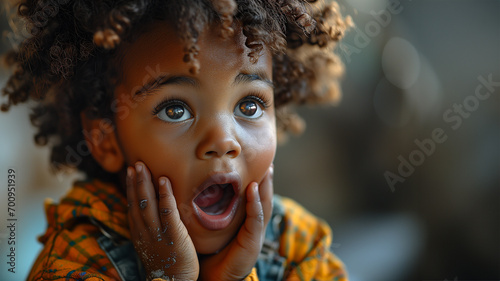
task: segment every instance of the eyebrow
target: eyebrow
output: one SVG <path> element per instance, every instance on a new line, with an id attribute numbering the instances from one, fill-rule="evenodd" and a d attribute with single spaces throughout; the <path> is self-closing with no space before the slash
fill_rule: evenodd
<path id="1" fill-rule="evenodd" d="M 175 76 L 164 74 L 149 79 L 140 89 L 135 92 L 134 96 L 145 95 L 152 92 L 157 89 L 162 87 L 162 86 L 174 84 L 177 85 L 187 85 L 195 87 L 199 87 L 199 83 L 197 80 L 190 77 L 182 76 Z"/>
<path id="2" fill-rule="evenodd" d="M 163 74 L 156 77 L 150 79 L 138 90 L 134 94 L 134 96 L 146 95 L 163 86 L 168 85 L 174 84 L 179 85 L 188 85 L 194 87 L 199 87 L 199 82 L 197 79 L 185 76 L 174 76 Z M 245 83 L 249 83 L 255 81 L 261 81 L 265 83 L 269 86 L 274 89 L 274 83 L 270 80 L 265 72 L 259 71 L 258 72 L 249 74 L 241 73 L 238 74 L 233 82 L 233 86 L 234 85 Z"/>
<path id="3" fill-rule="evenodd" d="M 244 83 L 249 83 L 255 81 L 260 81 L 264 82 L 270 86 L 272 88 L 274 88 L 274 83 L 271 81 L 266 73 L 262 71 L 257 71 L 259 72 L 249 74 L 241 73 L 236 76 L 234 81 L 233 83 L 234 85 Z"/>

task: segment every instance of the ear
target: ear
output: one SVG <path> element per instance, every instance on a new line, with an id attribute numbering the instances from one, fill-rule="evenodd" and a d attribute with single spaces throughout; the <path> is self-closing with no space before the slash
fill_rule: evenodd
<path id="1" fill-rule="evenodd" d="M 92 155 L 104 170 L 110 173 L 117 173 L 123 168 L 124 162 L 124 156 L 118 142 L 115 130 L 111 120 L 106 118 L 98 119 L 92 119 L 88 117 L 84 110 L 80 115 L 81 117 L 83 132 L 87 145 Z"/>

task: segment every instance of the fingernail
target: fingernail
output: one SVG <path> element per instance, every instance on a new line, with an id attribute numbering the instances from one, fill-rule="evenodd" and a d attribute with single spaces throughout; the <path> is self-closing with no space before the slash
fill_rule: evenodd
<path id="1" fill-rule="evenodd" d="M 257 184 L 253 185 L 252 189 L 253 187 L 253 192 L 256 193 L 258 193 L 258 184 Z"/>
<path id="2" fill-rule="evenodd" d="M 132 168 L 131 167 L 127 167 L 127 177 L 131 178 L 132 176 Z"/>
<path id="3" fill-rule="evenodd" d="M 137 172 L 138 173 L 142 172 L 142 164 L 138 163 L 136 163 L 135 166 L 135 168 Z"/>
<path id="4" fill-rule="evenodd" d="M 253 190 L 255 198 L 256 198 L 257 202 L 260 202 L 261 198 L 260 199 L 260 194 L 258 190 L 259 187 L 258 184 L 255 184 L 253 188 L 255 190 Z"/>
<path id="5" fill-rule="evenodd" d="M 161 179 L 160 177 L 159 184 L 163 186 L 164 185 L 166 185 L 166 179 L 162 177 Z"/>

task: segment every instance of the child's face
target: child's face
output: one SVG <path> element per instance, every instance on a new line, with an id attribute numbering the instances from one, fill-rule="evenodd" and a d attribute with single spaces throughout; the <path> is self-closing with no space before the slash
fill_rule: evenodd
<path id="1" fill-rule="evenodd" d="M 254 64 L 250 63 L 247 55 L 250 50 L 244 46 L 245 38 L 237 28 L 235 37 L 225 40 L 219 37 L 217 26 L 200 33 L 199 42 L 200 49 L 198 58 L 201 68 L 197 75 L 189 74 L 189 66 L 183 60 L 183 45 L 170 25 L 163 23 L 155 23 L 133 43 L 126 46 L 121 66 L 123 77 L 116 89 L 116 135 L 127 165 L 132 165 L 140 159 L 150 169 L 156 189 L 159 176 L 165 176 L 170 179 L 181 218 L 187 228 L 196 248 L 199 253 L 213 253 L 225 246 L 238 231 L 245 218 L 245 190 L 251 182 L 261 182 L 275 156 L 276 144 L 275 118 L 273 100 L 273 89 L 270 81 L 272 77 L 272 58 L 270 52 L 264 49 L 264 55 Z M 155 90 L 134 97 L 135 92 L 151 79 L 159 79 Z M 215 185 L 208 189 L 204 188 L 213 183 L 233 185 L 224 187 Z M 266 108 L 261 101 L 271 105 Z"/>

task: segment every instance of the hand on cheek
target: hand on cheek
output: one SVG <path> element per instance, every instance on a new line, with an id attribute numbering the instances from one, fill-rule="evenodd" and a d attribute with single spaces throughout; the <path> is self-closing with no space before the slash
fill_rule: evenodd
<path id="1" fill-rule="evenodd" d="M 263 244 L 266 226 L 270 219 L 272 211 L 272 203 L 273 187 L 272 183 L 273 167 L 271 166 L 262 181 L 259 185 L 255 182 L 250 183 L 246 190 L 246 196 L 247 200 L 246 211 L 247 214 L 244 222 L 237 235 L 224 250 L 216 254 L 201 259 L 201 267 L 200 280 L 207 281 L 216 280 L 220 281 L 241 280 L 245 278 L 251 271 L 257 260 Z"/>
<path id="2" fill-rule="evenodd" d="M 150 172 L 143 163 L 137 162 L 135 168 L 127 167 L 127 198 L 129 206 L 128 215 L 131 238 L 145 268 L 148 280 L 156 278 L 175 277 L 176 280 L 197 280 L 199 273 L 199 265 L 195 248 L 186 228 L 180 218 L 170 181 L 165 177 L 160 177 L 158 187 L 159 199 L 157 200 Z"/>

